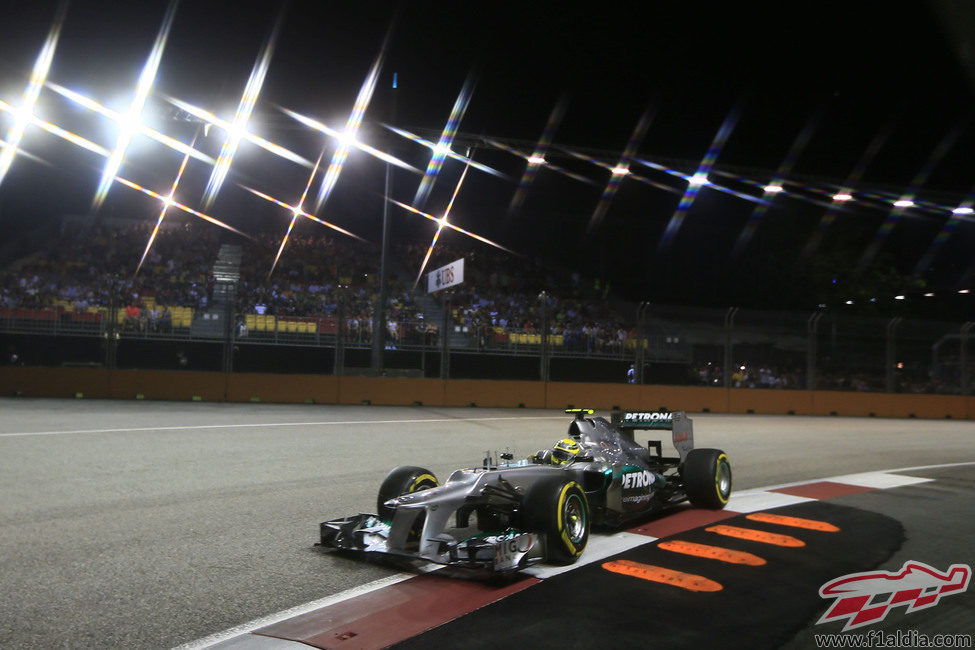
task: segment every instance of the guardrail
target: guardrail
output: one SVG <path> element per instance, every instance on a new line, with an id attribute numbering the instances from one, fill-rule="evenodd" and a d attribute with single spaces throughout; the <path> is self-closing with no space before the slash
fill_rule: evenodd
<path id="1" fill-rule="evenodd" d="M 468 407 L 539 408 L 561 408 L 580 406 L 601 409 L 633 408 L 646 410 L 681 409 L 691 412 L 874 417 L 975 419 L 975 396 L 907 395 L 822 391 L 753 390 L 679 386 L 610 384 L 572 382 L 515 381 L 332 376 L 328 375 L 239 373 L 71 368 L 0 367 L 0 394 L 7 396 L 205 401 Z"/>
<path id="2" fill-rule="evenodd" d="M 825 312 L 806 314 L 642 306 L 633 327 L 573 329 L 554 325 L 546 334 L 537 330 L 494 326 L 470 326 L 449 322 L 448 346 L 443 347 L 439 329 L 427 319 L 392 320 L 387 324 L 386 349 L 425 355 L 458 353 L 504 357 L 532 357 L 540 360 L 538 378 L 548 379 L 547 368 L 553 359 L 590 359 L 637 365 L 636 383 L 649 383 L 639 370 L 663 364 L 684 370 L 668 373 L 675 383 L 730 388 L 773 388 L 842 390 L 860 392 L 970 394 L 975 374 L 975 354 L 970 353 L 973 323 L 851 317 Z M 66 337 L 100 338 L 112 345 L 126 341 L 223 343 L 226 356 L 233 354 L 233 347 L 264 345 L 333 350 L 339 358 L 341 348 L 367 350 L 374 345 L 368 318 L 304 317 L 249 314 L 235 316 L 233 328 L 215 327 L 188 308 L 178 308 L 173 320 L 126 319 L 123 311 L 112 317 L 107 309 L 79 313 L 60 306 L 40 309 L 19 307 L 0 309 L 0 334 Z M 449 363 L 440 367 L 449 377 Z M 115 367 L 109 354 L 105 366 Z M 233 370 L 233 360 L 223 368 Z"/>

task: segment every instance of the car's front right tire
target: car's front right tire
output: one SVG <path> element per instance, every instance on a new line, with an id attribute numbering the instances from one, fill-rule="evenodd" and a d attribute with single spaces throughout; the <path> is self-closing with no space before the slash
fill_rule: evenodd
<path id="1" fill-rule="evenodd" d="M 394 509 L 385 505 L 386 501 L 401 496 L 423 490 L 438 487 L 439 483 L 434 474 L 425 468 L 412 466 L 401 466 L 392 470 L 387 476 L 380 487 L 377 498 L 377 513 L 380 519 L 388 522 L 393 518 Z"/>

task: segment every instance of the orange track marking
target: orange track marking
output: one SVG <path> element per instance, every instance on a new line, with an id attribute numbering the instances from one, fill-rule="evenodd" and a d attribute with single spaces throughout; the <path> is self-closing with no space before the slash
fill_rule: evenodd
<path id="1" fill-rule="evenodd" d="M 773 514 L 760 512 L 747 515 L 746 518 L 751 520 L 756 521 L 824 532 L 838 532 L 840 529 L 836 526 L 827 522 Z"/>
<path id="2" fill-rule="evenodd" d="M 679 540 L 660 542 L 657 546 L 662 549 L 683 554 L 717 560 L 728 563 L 755 566 L 766 565 L 766 560 L 751 553 Z"/>
<path id="3" fill-rule="evenodd" d="M 722 585 L 705 577 L 681 572 L 656 566 L 625 560 L 603 562 L 602 567 L 609 571 L 642 579 L 661 583 L 696 592 L 715 592 L 723 589 Z"/>
<path id="4" fill-rule="evenodd" d="M 804 547 L 806 542 L 790 536 L 772 533 L 751 529 L 725 525 L 718 525 L 706 528 L 706 531 L 730 537 L 780 546 L 789 547 Z"/>

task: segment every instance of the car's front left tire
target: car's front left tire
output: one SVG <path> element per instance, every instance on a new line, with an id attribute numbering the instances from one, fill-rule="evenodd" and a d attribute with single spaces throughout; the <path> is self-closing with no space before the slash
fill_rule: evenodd
<path id="1" fill-rule="evenodd" d="M 589 504 L 585 492 L 577 482 L 563 477 L 549 477 L 533 485 L 526 496 L 523 507 L 523 525 L 526 530 L 544 533 L 546 537 L 548 561 L 561 564 L 569 564 L 575 561 L 585 549 L 588 539 L 591 525 Z"/>

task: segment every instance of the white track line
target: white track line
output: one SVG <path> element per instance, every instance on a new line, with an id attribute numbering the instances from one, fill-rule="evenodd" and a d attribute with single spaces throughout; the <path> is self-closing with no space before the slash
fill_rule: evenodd
<path id="1" fill-rule="evenodd" d="M 599 561 L 608 557 L 657 540 L 655 537 L 627 532 L 619 532 L 607 535 L 591 535 L 582 556 L 572 565 L 559 566 L 553 565 L 537 565 L 526 569 L 521 572 L 541 579 L 546 579 L 565 572 Z"/>
<path id="2" fill-rule="evenodd" d="M 859 473 L 855 475 L 840 475 L 815 479 L 808 479 L 794 482 L 779 484 L 757 488 L 751 488 L 735 493 L 738 494 L 745 494 L 753 492 L 762 492 L 810 484 L 810 483 L 826 481 L 837 482 L 842 482 L 843 476 L 864 476 L 870 474 L 887 474 L 903 472 L 918 471 L 975 465 L 975 461 L 965 461 L 963 462 L 908 467 Z"/>
<path id="3" fill-rule="evenodd" d="M 50 431 L 0 433 L 0 437 L 17 437 L 86 434 L 95 433 L 147 432 L 190 430 L 221 429 L 267 427 L 287 427 L 353 425 L 428 423 L 453 423 L 512 420 L 547 420 L 554 419 L 565 420 L 564 416 L 552 416 L 451 418 L 376 420 L 329 421 L 309 422 L 257 423 L 249 423 L 147 427 Z"/>
<path id="4" fill-rule="evenodd" d="M 746 492 L 737 492 L 732 494 L 726 507 L 727 510 L 745 514 L 811 501 L 814 499 L 767 491 L 748 491 Z"/>
<path id="5" fill-rule="evenodd" d="M 400 573 L 309 603 L 238 626 L 229 630 L 211 635 L 202 639 L 179 646 L 174 650 L 201 650 L 242 635 L 257 629 L 346 600 L 407 579 L 416 575 Z M 829 481 L 844 478 L 841 476 L 808 480 L 794 483 L 749 489 L 735 494 L 731 497 L 760 499 L 771 490 L 786 487 L 791 487 L 824 481 Z M 926 470 L 975 465 L 975 461 L 903 468 L 857 474 L 848 476 L 864 477 L 868 475 L 886 476 L 897 472 Z M 640 536 L 645 544 L 656 541 L 654 537 Z M 568 571 L 581 565 L 577 564 L 564 568 Z M 539 571 L 541 577 L 549 577 L 545 571 Z M 622 546 L 629 546 L 630 541 L 627 537 Z M 630 533 L 619 533 L 624 536 Z"/>
<path id="6" fill-rule="evenodd" d="M 197 650 L 206 648 L 264 627 L 295 617 L 359 596 L 396 584 L 415 576 L 416 574 L 398 573 L 336 594 L 257 619 L 215 634 L 179 646 L 174 650 Z"/>
<path id="7" fill-rule="evenodd" d="M 935 479 L 908 476 L 883 472 L 870 472 L 868 473 L 861 473 L 839 476 L 832 479 L 834 482 L 876 489 L 886 489 L 933 481 Z"/>

